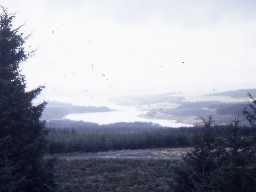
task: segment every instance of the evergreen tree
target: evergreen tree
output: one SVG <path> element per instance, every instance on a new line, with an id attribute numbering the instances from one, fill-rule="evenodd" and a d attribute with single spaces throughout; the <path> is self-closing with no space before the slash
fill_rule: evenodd
<path id="1" fill-rule="evenodd" d="M 256 191 L 256 139 L 254 135 L 245 136 L 241 133 L 242 129 L 239 126 L 238 121 L 234 121 L 229 127 L 226 134 L 219 136 L 211 125 L 211 123 L 207 123 L 205 127 L 201 131 L 195 138 L 195 144 L 194 149 L 190 153 L 186 155 L 181 163 L 175 167 L 174 172 L 173 188 L 175 192 L 230 192 L 228 191 L 237 192 L 252 192 Z"/>
<path id="2" fill-rule="evenodd" d="M 205 127 L 198 129 L 200 129 L 199 133 L 195 135 L 193 139 L 194 146 L 193 150 L 184 157 L 183 161 L 174 168 L 174 192 L 208 192 L 212 191 L 211 180 L 213 173 L 220 165 L 220 154 L 218 150 L 220 148 L 216 146 L 215 138 L 215 133 L 213 125 L 213 121 L 210 117 L 209 120 L 204 120 Z"/>
<path id="3" fill-rule="evenodd" d="M 37 192 L 43 192 L 50 191 L 54 188 L 53 175 L 50 170 L 49 161 L 45 160 L 44 157 L 46 150 L 44 123 L 40 121 L 40 117 L 45 105 L 45 102 L 36 106 L 32 104 L 32 100 L 41 92 L 42 87 L 26 92 L 26 84 L 25 79 L 20 70 L 20 64 L 24 63 L 29 58 L 29 52 L 26 51 L 24 45 L 27 38 L 20 32 L 20 28 L 14 28 L 13 23 L 15 16 L 9 14 L 4 8 L 0 16 L 0 192 L 26 192 L 30 191 Z"/>
<path id="4" fill-rule="evenodd" d="M 251 127 L 255 128 L 256 126 L 256 100 L 253 95 L 249 93 L 249 97 L 251 101 L 247 108 L 243 111 L 244 114 L 246 118 L 251 126 Z"/>

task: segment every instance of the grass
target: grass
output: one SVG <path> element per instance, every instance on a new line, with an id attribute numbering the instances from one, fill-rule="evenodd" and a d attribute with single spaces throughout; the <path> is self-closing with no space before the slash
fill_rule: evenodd
<path id="1" fill-rule="evenodd" d="M 70 161 L 64 160 L 58 160 L 56 166 L 56 178 L 58 185 L 59 191 L 64 192 L 170 192 L 171 190 L 172 172 L 171 171 L 174 161 L 162 160 L 107 160 L 93 159 L 91 160 L 74 160 Z"/>

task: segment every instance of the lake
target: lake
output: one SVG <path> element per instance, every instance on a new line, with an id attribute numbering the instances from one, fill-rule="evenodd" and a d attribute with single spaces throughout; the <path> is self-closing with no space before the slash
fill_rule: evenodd
<path id="1" fill-rule="evenodd" d="M 107 112 L 86 113 L 68 114 L 70 115 L 65 116 L 65 120 L 66 119 L 77 121 L 83 121 L 96 123 L 101 125 L 104 124 L 109 124 L 121 122 L 149 122 L 158 124 L 165 127 L 178 127 L 191 126 L 191 125 L 180 123 L 175 120 L 152 119 L 142 117 L 142 114 L 146 112 L 141 111 L 134 107 L 115 107 L 113 111 Z"/>

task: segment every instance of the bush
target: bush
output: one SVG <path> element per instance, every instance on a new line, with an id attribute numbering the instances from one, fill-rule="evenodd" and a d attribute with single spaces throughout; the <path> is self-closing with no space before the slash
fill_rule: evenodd
<path id="1" fill-rule="evenodd" d="M 256 140 L 255 133 L 249 136 L 245 136 L 240 133 L 244 131 L 239 127 L 237 121 L 229 127 L 228 134 L 220 136 L 217 135 L 214 127 L 209 124 L 195 137 L 195 146 L 192 152 L 186 155 L 181 163 L 175 167 L 174 172 L 173 188 L 175 192 L 230 192 L 228 191 L 237 192 L 252 192 L 256 191 Z"/>

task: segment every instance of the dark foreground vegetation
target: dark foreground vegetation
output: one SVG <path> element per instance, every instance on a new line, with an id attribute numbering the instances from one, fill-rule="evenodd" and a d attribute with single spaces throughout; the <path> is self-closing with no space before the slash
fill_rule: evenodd
<path id="1" fill-rule="evenodd" d="M 9 14 L 3 7 L 0 14 L 0 192 L 26 192 L 30 191 L 37 192 L 45 192 L 54 191 L 54 185 L 52 167 L 50 162 L 44 158 L 46 151 L 46 145 L 44 124 L 40 121 L 40 117 L 45 105 L 45 102 L 38 105 L 32 105 L 32 100 L 38 96 L 43 88 L 40 87 L 30 91 L 26 91 L 26 82 L 24 77 L 20 72 L 20 65 L 27 60 L 31 53 L 25 50 L 25 42 L 27 38 L 20 31 L 20 27 L 16 28 L 13 25 L 15 16 Z"/>
<path id="2" fill-rule="evenodd" d="M 236 192 L 252 192 L 256 191 L 256 137 L 255 128 L 252 128 L 250 134 L 246 135 L 243 134 L 243 129 L 239 127 L 238 121 L 235 121 L 233 125 L 230 125 L 228 134 L 224 135 L 216 135 L 213 130 L 210 123 L 199 134 L 195 135 L 195 140 L 193 150 L 184 157 L 184 158 L 174 170 L 174 182 L 173 188 L 175 192 L 225 192 L 229 191 Z"/>

